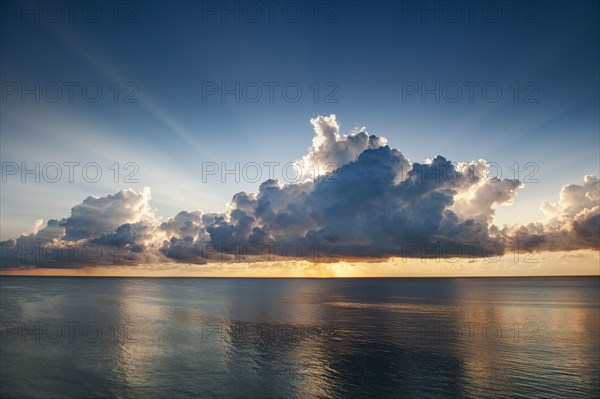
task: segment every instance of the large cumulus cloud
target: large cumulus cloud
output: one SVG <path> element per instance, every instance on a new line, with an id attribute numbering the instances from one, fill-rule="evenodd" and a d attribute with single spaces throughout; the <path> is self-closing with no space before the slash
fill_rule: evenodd
<path id="1" fill-rule="evenodd" d="M 454 164 L 442 156 L 414 164 L 400 151 L 387 145 L 387 139 L 368 134 L 363 128 L 343 136 L 335 116 L 312 118 L 315 135 L 309 152 L 300 161 L 321 171 L 325 176 L 307 176 L 298 184 L 283 184 L 277 180 L 264 181 L 255 193 L 236 193 L 222 214 L 207 214 L 200 211 L 182 211 L 173 218 L 162 220 L 156 217 L 151 207 L 149 188 L 139 192 L 124 190 L 102 197 L 89 197 L 71 209 L 71 216 L 60 220 L 51 220 L 37 232 L 2 243 L 2 267 L 12 267 L 32 263 L 61 267 L 92 263 L 110 263 L 115 261 L 204 263 L 212 259 L 235 261 L 241 253 L 262 254 L 255 259 L 269 260 L 290 255 L 307 259 L 321 259 L 322 252 L 339 257 L 435 256 L 442 247 L 458 256 L 486 256 L 500 254 L 508 248 L 537 246 L 545 250 L 598 249 L 600 232 L 599 182 L 595 176 L 586 176 L 583 185 L 568 185 L 563 188 L 557 203 L 544 202 L 541 207 L 546 216 L 544 220 L 526 225 L 496 226 L 493 221 L 497 206 L 512 204 L 522 184 L 517 180 L 488 178 L 489 165 L 483 160 Z M 45 248 L 66 248 L 70 251 L 67 259 L 33 259 L 31 248 L 36 245 Z M 86 251 L 91 247 L 103 254 L 92 262 Z"/>

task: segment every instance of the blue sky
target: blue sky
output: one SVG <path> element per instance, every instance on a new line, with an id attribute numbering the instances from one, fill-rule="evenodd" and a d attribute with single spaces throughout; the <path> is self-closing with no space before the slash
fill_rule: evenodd
<path id="1" fill-rule="evenodd" d="M 319 2 L 316 22 L 313 2 L 278 3 L 272 22 L 265 16 L 268 2 L 255 2 L 264 16 L 257 22 L 249 21 L 254 15 L 242 13 L 243 2 L 227 2 L 234 14 L 206 14 L 224 3 L 194 1 L 172 2 L 149 1 L 121 7 L 120 19 L 132 12 L 134 23 L 115 23 L 109 2 L 101 2 L 102 17 L 94 24 L 76 10 L 72 24 L 65 17 L 56 22 L 39 8 L 40 22 L 4 4 L 0 31 L 2 88 L 0 157 L 3 163 L 97 162 L 105 173 L 98 183 L 89 183 L 76 174 L 74 183 L 22 182 L 10 175 L 1 192 L 2 240 L 31 230 L 35 220 L 66 217 L 70 208 L 89 195 L 105 195 L 123 188 L 152 187 L 152 203 L 160 216 L 169 217 L 184 209 L 222 212 L 234 193 L 256 191 L 258 183 L 211 180 L 202 183 L 202 163 L 290 162 L 301 158 L 310 146 L 313 133 L 309 120 L 319 115 L 336 114 L 343 134 L 364 126 L 370 134 L 383 136 L 415 163 L 439 154 L 454 162 L 482 159 L 501 165 L 504 177 L 514 177 L 510 166 L 518 161 L 523 178 L 525 162 L 538 163 L 537 180 L 520 190 L 513 207 L 497 210 L 496 223 L 526 222 L 543 216 L 538 207 L 543 200 L 556 201 L 562 185 L 582 182 L 584 175 L 599 173 L 599 2 L 534 2 L 518 5 L 518 17 L 512 2 L 492 2 L 495 8 L 475 9 L 472 22 L 467 15 L 467 3 L 455 2 L 463 15 L 457 22 L 437 8 L 449 3 L 372 1 Z M 11 82 L 26 85 L 77 82 L 73 102 L 67 100 L 66 90 L 59 102 L 34 101 L 34 95 L 6 94 Z M 264 88 L 265 81 L 277 84 L 272 102 L 264 90 L 258 102 L 206 94 L 207 85 L 223 83 L 229 88 L 254 82 Z M 415 84 L 433 88 L 437 82 L 450 91 L 454 85 L 476 84 L 472 102 L 464 89 L 456 103 L 442 96 L 437 103 L 432 96 L 406 95 L 405 90 Z M 113 182 L 109 165 L 135 162 L 139 183 Z M 102 88 L 102 97 L 96 104 L 84 99 L 79 88 L 91 82 Z M 289 83 L 303 90 L 298 102 L 288 101 L 279 89 Z M 480 88 L 490 84 L 503 90 L 497 103 L 487 100 Z M 122 103 L 126 83 L 136 90 L 135 103 Z M 113 101 L 113 83 L 118 82 L 122 90 L 118 102 Z M 434 14 L 411 11 L 426 4 Z M 295 23 L 292 12 L 299 8 L 303 13 Z M 495 22 L 494 10 L 502 12 Z M 319 99 L 314 99 L 317 82 Z"/>

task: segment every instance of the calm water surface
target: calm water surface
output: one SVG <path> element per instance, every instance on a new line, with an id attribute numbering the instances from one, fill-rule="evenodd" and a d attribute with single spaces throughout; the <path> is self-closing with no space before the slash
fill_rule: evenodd
<path id="1" fill-rule="evenodd" d="M 201 397 L 206 398 L 278 398 L 529 397 L 591 398 L 600 396 L 600 281 L 599 277 L 531 278 L 380 279 L 190 279 L 1 277 L 0 282 L 1 296 L 0 397 L 5 398 L 84 397 L 151 398 Z"/>

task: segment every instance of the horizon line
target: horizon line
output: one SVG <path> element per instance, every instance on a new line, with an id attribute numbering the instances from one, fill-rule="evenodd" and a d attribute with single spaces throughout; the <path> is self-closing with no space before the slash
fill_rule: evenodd
<path id="1" fill-rule="evenodd" d="M 418 279 L 439 279 L 462 278 L 550 278 L 595 277 L 600 278 L 600 274 L 550 275 L 525 275 L 503 276 L 499 275 L 495 276 L 359 276 L 361 277 L 353 276 L 344 277 L 328 276 L 324 277 L 312 276 L 301 277 L 287 276 L 169 276 L 133 275 L 129 276 L 117 275 L 47 275 L 40 274 L 38 275 L 32 274 L 5 274 L 0 272 L 0 278 L 7 277 L 21 277 L 62 278 L 66 277 L 79 278 L 147 278 L 151 279 L 180 278 L 209 279 Z"/>

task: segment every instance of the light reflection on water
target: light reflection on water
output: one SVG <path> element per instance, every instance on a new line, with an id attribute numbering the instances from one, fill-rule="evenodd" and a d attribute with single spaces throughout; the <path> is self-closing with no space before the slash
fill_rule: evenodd
<path id="1" fill-rule="evenodd" d="M 600 354 L 600 282 L 599 278 L 407 279 L 179 279 L 2 277 L 0 311 L 2 335 L 0 374 L 1 397 L 140 397 L 375 397 L 599 397 Z M 57 339 L 57 325 L 63 333 Z"/>

